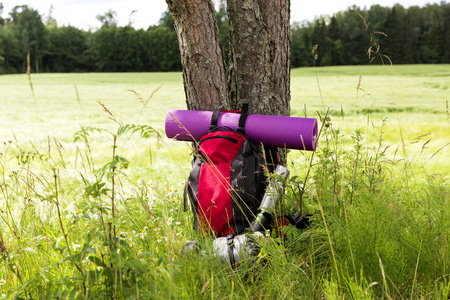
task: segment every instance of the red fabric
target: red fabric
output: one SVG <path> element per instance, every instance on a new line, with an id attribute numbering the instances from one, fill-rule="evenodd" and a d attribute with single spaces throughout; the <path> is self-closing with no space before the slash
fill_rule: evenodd
<path id="1" fill-rule="evenodd" d="M 219 112 L 230 113 L 241 113 L 241 111 L 239 110 L 222 110 Z"/>
<path id="2" fill-rule="evenodd" d="M 282 217 L 283 218 L 278 218 L 275 222 L 275 226 L 274 226 L 277 236 L 281 237 L 284 241 L 288 237 L 284 233 L 282 228 L 286 226 L 291 226 L 291 223 L 286 218 Z"/>
<path id="3" fill-rule="evenodd" d="M 206 155 L 208 163 L 203 166 L 200 173 L 198 195 L 198 213 L 201 232 L 205 234 L 211 233 L 220 236 L 224 236 L 234 232 L 232 225 L 233 220 L 232 205 L 230 193 L 230 181 L 231 167 L 230 163 L 240 148 L 245 139 L 242 135 L 232 132 L 217 131 L 219 132 L 212 132 L 201 139 L 206 139 L 200 146 L 200 151 Z M 237 144 L 225 138 L 221 138 L 221 136 L 229 137 L 237 141 Z M 215 137 L 211 139 L 206 138 Z"/>
<path id="4" fill-rule="evenodd" d="M 235 157 L 237 152 L 245 139 L 245 137 L 239 134 L 232 132 L 219 131 L 215 132 L 212 132 L 203 137 L 200 141 L 202 143 L 199 150 L 206 155 L 209 163 L 213 163 L 217 164 L 221 163 L 230 162 Z M 224 138 L 218 138 L 208 139 L 214 137 L 219 137 L 221 136 L 226 136 L 233 139 L 237 141 L 236 144 L 231 141 Z M 202 140 L 208 138 L 203 143 Z"/>

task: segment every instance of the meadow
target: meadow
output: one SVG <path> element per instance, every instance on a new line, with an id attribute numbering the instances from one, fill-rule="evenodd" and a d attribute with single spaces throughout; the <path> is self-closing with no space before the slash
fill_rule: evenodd
<path id="1" fill-rule="evenodd" d="M 191 227 L 190 211 L 183 212 L 183 186 L 190 169 L 191 149 L 188 143 L 171 141 L 164 136 L 164 120 L 168 109 L 185 109 L 185 100 L 181 73 L 131 73 L 31 74 L 31 82 L 25 74 L 0 76 L 0 101 L 2 109 L 0 121 L 0 295 L 7 299 L 74 299 L 106 298 L 129 299 L 256 299 L 447 299 L 450 294 L 450 186 L 449 182 L 450 158 L 449 65 L 396 65 L 392 66 L 353 66 L 293 69 L 291 75 L 291 116 L 317 117 L 322 130 L 316 153 L 293 150 L 287 155 L 291 178 L 287 183 L 283 206 L 276 211 L 280 214 L 299 208 L 314 216 L 312 226 L 305 230 L 286 229 L 284 241 L 275 235 L 261 241 L 263 251 L 257 259 L 232 270 L 210 254 L 181 259 L 180 248 L 196 236 Z"/>

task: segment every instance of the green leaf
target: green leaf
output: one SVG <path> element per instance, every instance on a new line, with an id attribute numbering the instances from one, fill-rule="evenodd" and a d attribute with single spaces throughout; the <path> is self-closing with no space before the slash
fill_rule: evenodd
<path id="1" fill-rule="evenodd" d="M 165 259 L 165 257 L 161 257 L 159 258 L 158 259 L 158 263 L 157 261 L 158 266 L 162 266 L 163 263 Z"/>
<path id="2" fill-rule="evenodd" d="M 98 266 L 105 268 L 106 266 L 98 257 L 94 256 L 89 256 L 88 259 L 93 263 Z"/>

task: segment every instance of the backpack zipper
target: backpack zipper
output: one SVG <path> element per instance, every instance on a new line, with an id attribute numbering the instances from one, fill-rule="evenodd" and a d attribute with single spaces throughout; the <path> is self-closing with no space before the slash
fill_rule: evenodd
<path id="1" fill-rule="evenodd" d="M 201 140 L 199 145 L 200 145 L 205 141 L 210 139 L 221 138 L 225 139 L 234 143 L 234 144 L 238 144 L 238 140 L 228 136 L 210 136 L 212 137 L 203 138 L 205 139 Z"/>

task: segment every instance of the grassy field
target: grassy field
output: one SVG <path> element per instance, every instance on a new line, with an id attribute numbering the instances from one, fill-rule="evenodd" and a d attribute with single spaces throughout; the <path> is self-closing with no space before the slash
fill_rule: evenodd
<path id="1" fill-rule="evenodd" d="M 190 149 L 188 143 L 169 141 L 163 134 L 165 116 L 168 109 L 185 109 L 185 103 L 181 73 L 48 74 L 31 74 L 32 89 L 26 75 L 0 75 L 0 100 L 2 109 L 0 121 L 1 152 L 0 161 L 0 292 L 7 298 L 81 298 L 186 298 L 236 298 L 385 299 L 447 299 L 450 291 L 449 269 L 450 255 L 450 194 L 449 181 L 450 159 L 449 65 L 420 65 L 416 66 L 371 66 L 304 68 L 292 70 L 291 89 L 291 116 L 318 117 L 328 111 L 331 119 L 323 130 L 316 154 L 291 151 L 288 157 L 292 180 L 287 187 L 302 185 L 308 170 L 312 172 L 305 184 L 306 192 L 301 201 L 295 188 L 288 188 L 285 200 L 287 210 L 301 204 L 316 220 L 309 230 L 288 232 L 288 239 L 271 238 L 262 242 L 264 250 L 256 263 L 233 270 L 225 267 L 211 255 L 186 261 L 179 257 L 181 246 L 192 237 L 190 213 L 181 211 L 183 183 L 190 169 Z M 153 133 L 147 138 L 141 137 L 142 129 L 161 133 L 161 140 Z M 122 134 L 118 128 L 131 129 Z"/>

